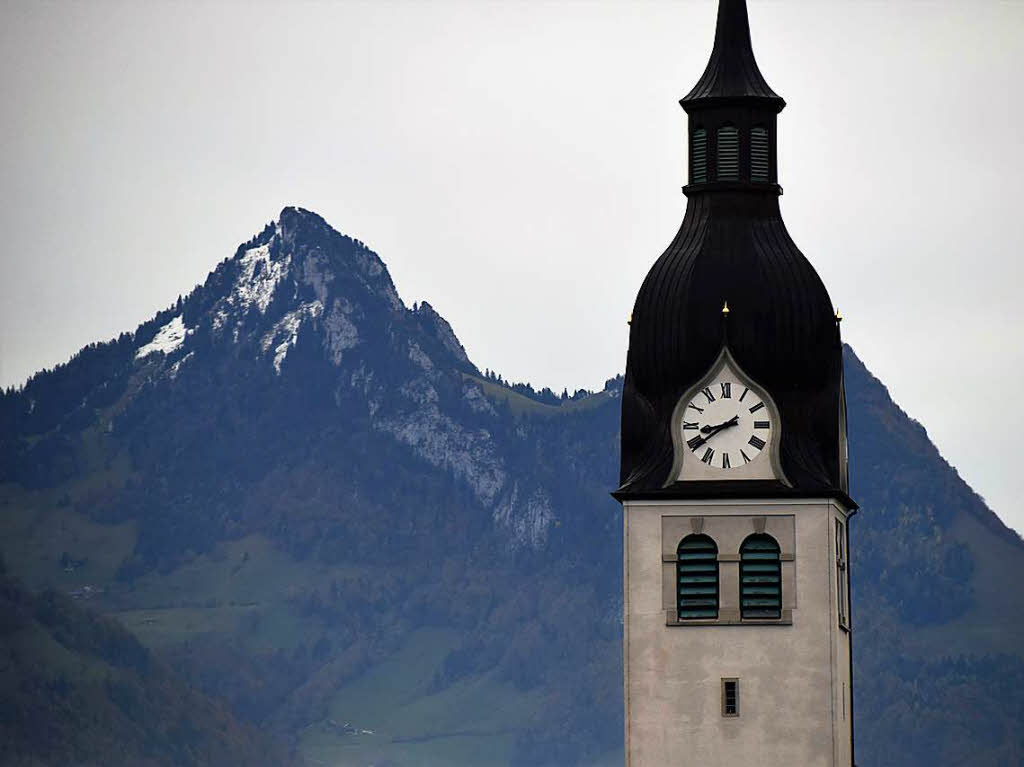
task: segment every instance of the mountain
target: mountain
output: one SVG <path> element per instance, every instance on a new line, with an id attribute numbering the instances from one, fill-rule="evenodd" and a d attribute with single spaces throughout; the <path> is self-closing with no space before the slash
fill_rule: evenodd
<path id="1" fill-rule="evenodd" d="M 290 208 L 212 272 L 206 282 L 133 332 L 94 346 L 0 397 L 0 548 L 10 570 L 32 588 L 91 593 L 91 605 L 117 620 L 177 674 L 231 707 L 235 715 L 296 744 L 311 763 L 350 765 L 560 765 L 621 763 L 621 511 L 607 493 L 616 485 L 621 377 L 611 378 L 602 391 L 559 396 L 477 370 L 446 321 L 428 304 L 404 306 L 380 257 L 306 210 Z M 1024 736 L 1016 725 L 1024 714 L 1024 597 L 1007 586 L 1024 575 L 1024 546 L 939 455 L 923 429 L 895 405 L 850 349 L 846 350 L 853 494 L 863 508 L 852 524 L 858 764 L 862 765 L 1019 764 L 1024 753 Z"/>
<path id="2" fill-rule="evenodd" d="M 267 758 L 284 765 L 293 761 L 281 747 L 271 742 L 250 725 L 242 725 L 223 707 L 182 681 L 116 621 L 93 614 L 69 597 L 52 591 L 31 595 L 16 579 L 0 574 L 0 764 L 9 765 L 69 764 L 84 765 L 118 764 L 154 767 L 177 765 L 258 765 L 267 763 Z"/>

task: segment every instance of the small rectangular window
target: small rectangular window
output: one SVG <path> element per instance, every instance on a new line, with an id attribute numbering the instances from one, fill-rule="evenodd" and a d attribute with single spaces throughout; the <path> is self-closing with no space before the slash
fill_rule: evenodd
<path id="1" fill-rule="evenodd" d="M 727 717 L 735 717 L 739 716 L 738 679 L 732 678 L 730 679 L 722 678 L 722 716 Z"/>

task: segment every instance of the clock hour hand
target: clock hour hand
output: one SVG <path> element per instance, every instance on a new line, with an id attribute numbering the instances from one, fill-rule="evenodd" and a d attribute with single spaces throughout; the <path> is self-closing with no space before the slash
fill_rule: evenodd
<path id="1" fill-rule="evenodd" d="M 734 415 L 732 418 L 725 422 L 714 426 L 704 426 L 701 430 L 702 433 L 710 436 L 730 426 L 737 425 L 738 421 L 738 415 Z"/>
<path id="2" fill-rule="evenodd" d="M 700 430 L 705 436 L 699 436 L 691 440 L 687 443 L 691 450 L 695 450 L 699 447 L 704 444 L 712 437 L 719 432 L 731 426 L 737 425 L 738 421 L 738 416 L 734 416 L 730 420 L 714 426 L 705 426 Z"/>

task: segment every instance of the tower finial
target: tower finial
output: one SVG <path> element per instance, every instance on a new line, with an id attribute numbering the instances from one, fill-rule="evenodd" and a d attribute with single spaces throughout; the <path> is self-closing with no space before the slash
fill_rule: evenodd
<path id="1" fill-rule="evenodd" d="M 697 84 L 679 103 L 686 109 L 695 102 L 712 99 L 754 98 L 776 102 L 778 112 L 785 106 L 785 101 L 772 90 L 760 72 L 753 52 L 746 4 L 745 0 L 719 0 L 715 39 L 711 56 L 704 72 Z"/>

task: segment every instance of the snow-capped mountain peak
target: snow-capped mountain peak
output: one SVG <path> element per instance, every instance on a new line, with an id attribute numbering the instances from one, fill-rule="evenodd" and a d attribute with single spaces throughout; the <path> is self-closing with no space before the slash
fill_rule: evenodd
<path id="1" fill-rule="evenodd" d="M 140 364 L 166 364 L 168 371 L 197 346 L 207 342 L 239 348 L 239 354 L 251 353 L 265 358 L 269 368 L 279 376 L 290 352 L 305 332 L 318 335 L 324 358 L 338 367 L 346 353 L 374 333 L 360 332 L 359 323 L 369 316 L 410 313 L 401 300 L 382 260 L 362 243 L 336 232 L 319 215 L 297 207 L 286 207 L 278 218 L 224 262 L 184 301 L 183 312 L 176 307 L 174 317 L 168 320 L 165 313 L 139 329 L 136 357 Z M 424 303 L 423 323 L 432 325 L 442 346 L 463 364 L 471 364 L 447 323 Z"/>

